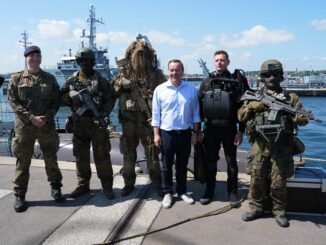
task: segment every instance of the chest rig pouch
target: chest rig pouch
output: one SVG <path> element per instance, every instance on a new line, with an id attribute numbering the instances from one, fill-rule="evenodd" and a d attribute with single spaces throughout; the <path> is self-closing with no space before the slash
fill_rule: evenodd
<path id="1" fill-rule="evenodd" d="M 209 83 L 209 87 L 207 91 L 204 96 L 203 103 L 203 108 L 205 116 L 208 119 L 213 119 L 227 120 L 231 118 L 232 106 L 231 97 L 229 92 L 225 90 L 225 86 L 224 85 L 220 80 L 216 79 L 213 78 Z"/>
<path id="2" fill-rule="evenodd" d="M 222 118 L 226 119 L 230 118 L 231 106 L 231 102 L 229 93 L 221 89 L 213 89 L 206 92 L 204 98 L 204 105 L 203 103 L 204 109 L 205 117 L 214 119 L 215 118 Z"/>

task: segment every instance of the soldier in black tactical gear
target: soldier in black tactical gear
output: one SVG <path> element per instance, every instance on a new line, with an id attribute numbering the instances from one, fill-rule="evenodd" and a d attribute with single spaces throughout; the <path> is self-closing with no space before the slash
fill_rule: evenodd
<path id="1" fill-rule="evenodd" d="M 273 205 L 272 210 L 277 222 L 281 227 L 288 227 L 289 223 L 285 213 L 287 193 L 286 184 L 286 179 L 294 174 L 293 154 L 294 132 L 298 125 L 302 126 L 308 123 L 309 119 L 305 116 L 301 115 L 294 116 L 285 111 L 276 111 L 259 101 L 253 100 L 246 100 L 238 112 L 239 121 L 247 123 L 246 131 L 249 141 L 252 145 L 252 153 L 247 162 L 247 173 L 251 175 L 250 188 L 248 197 L 249 203 L 249 210 L 241 216 L 244 221 L 250 221 L 262 216 L 266 197 L 270 196 Z M 283 79 L 283 71 L 282 64 L 277 60 L 266 60 L 261 67 L 261 74 L 262 88 L 255 93 L 270 96 L 285 104 L 295 108 L 302 108 L 302 104 L 296 94 L 283 92 L 280 83 Z"/>
<path id="2" fill-rule="evenodd" d="M 239 123 L 239 129 L 237 129 L 237 110 L 240 106 L 240 98 L 242 94 L 248 87 L 247 81 L 244 75 L 237 69 L 233 75 L 227 68 L 230 62 L 227 52 L 223 50 L 215 51 L 214 58 L 214 62 L 216 70 L 207 78 L 201 83 L 199 91 L 199 97 L 201 105 L 201 113 L 202 119 L 205 123 L 203 143 L 206 157 L 206 189 L 204 194 L 200 201 L 203 205 L 210 203 L 214 195 L 217 170 L 217 162 L 219 159 L 219 152 L 222 143 L 227 164 L 227 172 L 228 176 L 227 183 L 227 190 L 229 195 L 230 205 L 233 207 L 238 207 L 239 203 L 237 195 L 238 167 L 236 157 L 237 145 L 242 144 L 243 132 L 245 127 L 243 123 Z"/>
<path id="3" fill-rule="evenodd" d="M 72 113 L 73 149 L 73 153 L 76 159 L 78 185 L 76 189 L 71 193 L 71 197 L 75 198 L 90 191 L 91 168 L 90 165 L 90 144 L 92 144 L 95 163 L 98 177 L 100 178 L 105 196 L 109 199 L 113 199 L 115 196 L 112 189 L 113 181 L 113 174 L 112 165 L 110 157 L 110 153 L 111 147 L 109 139 L 109 132 L 106 127 L 105 118 L 108 117 L 114 106 L 115 98 L 114 100 L 113 91 L 108 81 L 103 78 L 98 72 L 93 69 L 95 62 L 95 56 L 93 51 L 89 48 L 81 48 L 75 55 L 77 62 L 81 70 L 73 74 L 73 76 L 66 81 L 61 90 L 62 98 L 61 96 L 62 104 L 71 108 Z"/>

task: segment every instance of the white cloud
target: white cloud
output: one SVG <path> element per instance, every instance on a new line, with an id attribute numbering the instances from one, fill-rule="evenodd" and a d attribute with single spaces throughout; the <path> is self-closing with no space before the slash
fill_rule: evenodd
<path id="1" fill-rule="evenodd" d="M 181 46 L 186 44 L 186 42 L 185 40 L 181 38 L 177 38 L 169 34 L 163 32 L 155 31 L 151 31 L 146 34 L 150 40 L 151 42 L 161 44 L 166 44 L 174 46 Z"/>
<path id="2" fill-rule="evenodd" d="M 216 43 L 219 47 L 236 48 L 250 46 L 255 46 L 263 44 L 273 44 L 289 42 L 295 39 L 294 34 L 291 33 L 285 30 L 280 30 L 276 29 L 274 30 L 270 30 L 265 27 L 261 25 L 257 25 L 248 30 L 245 30 L 240 33 L 229 34 L 223 33 L 216 35 L 209 34 L 203 37 L 202 44 L 212 43 Z"/>
<path id="3" fill-rule="evenodd" d="M 71 34 L 69 30 L 70 26 L 68 22 L 64 21 L 52 20 L 40 20 L 40 22 L 38 25 L 38 29 L 40 33 L 41 37 L 46 38 L 70 38 L 71 36 Z"/>
<path id="4" fill-rule="evenodd" d="M 252 55 L 251 52 L 247 51 L 245 52 L 244 52 L 239 56 L 239 60 L 243 61 L 247 61 L 251 59 Z"/>
<path id="5" fill-rule="evenodd" d="M 322 61 L 326 61 L 326 57 L 321 57 L 320 60 Z"/>
<path id="6" fill-rule="evenodd" d="M 311 59 L 308 57 L 304 57 L 300 60 L 305 61 L 309 61 Z"/>
<path id="7" fill-rule="evenodd" d="M 235 36 L 229 43 L 225 43 L 227 46 L 232 47 L 238 47 L 251 46 L 263 44 L 274 44 L 288 42 L 294 40 L 294 34 L 284 30 L 269 30 L 265 27 L 261 25 L 258 25 L 253 27 L 249 30 L 245 30 L 241 32 L 241 34 Z"/>
<path id="8" fill-rule="evenodd" d="M 312 27 L 314 27 L 317 31 L 321 31 L 326 30 L 326 19 L 322 19 L 318 20 L 316 19 L 314 20 L 310 23 Z"/>
<path id="9" fill-rule="evenodd" d="M 191 53 L 186 54 L 182 56 L 182 59 L 187 60 L 194 60 L 207 55 L 211 55 L 213 60 L 213 53 L 216 51 L 217 47 L 213 44 L 209 43 L 201 45 L 199 48 L 196 49 Z"/>
<path id="10" fill-rule="evenodd" d="M 135 35 L 132 35 L 126 32 L 109 32 L 107 33 L 98 33 L 96 36 L 97 43 L 98 42 L 107 42 L 107 41 L 120 43 L 123 42 L 128 43 L 134 40 L 135 40 Z"/>

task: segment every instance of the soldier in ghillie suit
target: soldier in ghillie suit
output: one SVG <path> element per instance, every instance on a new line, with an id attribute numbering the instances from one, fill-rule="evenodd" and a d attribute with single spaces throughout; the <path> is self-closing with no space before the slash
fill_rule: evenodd
<path id="1" fill-rule="evenodd" d="M 137 147 L 140 141 L 144 148 L 150 178 L 157 193 L 161 196 L 161 181 L 159 159 L 158 157 L 159 151 L 154 145 L 153 138 L 153 131 L 151 126 L 152 100 L 153 91 L 157 86 L 165 80 L 163 73 L 157 66 L 157 61 L 156 54 L 150 44 L 138 39 L 131 44 L 126 51 L 125 55 L 125 59 L 117 62 L 120 67 L 120 72 L 114 83 L 114 89 L 117 97 L 119 97 L 119 120 L 122 126 L 122 135 L 120 139 L 120 150 L 123 155 L 124 164 L 123 167 L 123 176 L 125 184 L 120 196 L 127 196 L 133 191 L 136 177 L 135 168 L 137 157 Z"/>
<path id="2" fill-rule="evenodd" d="M 78 185 L 76 189 L 71 193 L 71 197 L 76 198 L 90 191 L 91 168 L 90 165 L 90 148 L 92 143 L 95 164 L 97 171 L 97 175 L 101 181 L 104 194 L 108 199 L 113 199 L 115 196 L 112 189 L 113 181 L 113 172 L 110 154 L 111 147 L 107 127 L 106 119 L 114 107 L 115 101 L 112 88 L 108 81 L 102 77 L 99 73 L 93 69 L 95 62 L 95 53 L 89 48 L 80 48 L 75 55 L 77 63 L 80 67 L 80 71 L 73 74 L 73 76 L 66 81 L 61 90 L 62 95 L 61 98 L 62 104 L 71 108 L 72 112 L 71 120 L 72 122 L 73 144 L 73 153 L 76 159 Z"/>
<path id="3" fill-rule="evenodd" d="M 61 194 L 62 180 L 62 175 L 58 166 L 57 158 L 56 154 L 59 148 L 59 138 L 55 128 L 55 124 L 54 117 L 58 110 L 60 105 L 59 92 L 59 87 L 54 76 L 40 69 L 42 57 L 40 48 L 36 46 L 30 46 L 25 49 L 24 55 L 26 59 L 27 67 L 25 70 L 13 74 L 10 79 L 8 91 L 8 101 L 16 115 L 15 130 L 15 136 L 13 142 L 13 152 L 17 159 L 16 166 L 15 177 L 13 181 L 14 185 L 14 194 L 16 197 L 14 208 L 16 212 L 22 212 L 26 210 L 28 206 L 25 197 L 27 191 L 30 174 L 29 169 L 34 150 L 35 141 L 38 140 L 45 164 L 45 168 L 48 179 L 51 185 L 51 195 L 57 203 L 65 200 Z"/>
<path id="4" fill-rule="evenodd" d="M 294 132 L 297 130 L 297 125 L 307 125 L 309 118 L 300 114 L 295 116 L 283 110 L 276 111 L 260 101 L 251 100 L 245 100 L 244 105 L 238 110 L 238 117 L 241 122 L 247 122 L 246 127 L 246 131 L 249 141 L 252 145 L 252 154 L 248 159 L 247 173 L 251 175 L 249 195 L 249 210 L 241 216 L 244 221 L 250 221 L 262 216 L 264 209 L 264 205 L 267 195 L 270 195 L 273 204 L 272 211 L 277 223 L 282 227 L 290 226 L 285 214 L 287 193 L 286 184 L 286 179 L 294 174 L 293 151 Z M 263 84 L 262 88 L 256 92 L 257 94 L 270 96 L 287 105 L 297 108 L 303 108 L 297 94 L 284 92 L 280 86 L 280 82 L 284 79 L 282 64 L 276 60 L 266 60 L 261 67 L 261 80 Z"/>

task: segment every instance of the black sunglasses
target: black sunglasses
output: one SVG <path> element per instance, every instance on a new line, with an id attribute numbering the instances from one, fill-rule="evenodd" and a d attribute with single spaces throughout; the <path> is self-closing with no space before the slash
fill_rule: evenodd
<path id="1" fill-rule="evenodd" d="M 79 63 L 86 63 L 91 61 L 91 59 L 80 58 L 76 60 L 78 64 Z"/>
<path id="2" fill-rule="evenodd" d="M 270 78 L 272 76 L 276 77 L 280 75 L 281 75 L 281 73 L 277 71 L 269 71 L 271 72 L 267 72 L 261 73 L 261 77 L 266 78 Z"/>

